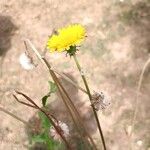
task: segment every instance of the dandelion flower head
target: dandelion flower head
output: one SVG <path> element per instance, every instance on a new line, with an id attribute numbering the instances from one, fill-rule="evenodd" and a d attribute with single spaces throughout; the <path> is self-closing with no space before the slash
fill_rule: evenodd
<path id="1" fill-rule="evenodd" d="M 80 44 L 84 39 L 86 35 L 86 33 L 85 29 L 82 25 L 78 24 L 73 24 L 75 25 L 70 25 L 66 27 L 59 29 L 58 28 L 57 34 L 53 34 L 48 40 L 47 44 L 47 48 L 51 51 L 49 52 L 53 52 L 55 51 L 60 52 L 69 50 L 71 46 L 75 46 Z"/>

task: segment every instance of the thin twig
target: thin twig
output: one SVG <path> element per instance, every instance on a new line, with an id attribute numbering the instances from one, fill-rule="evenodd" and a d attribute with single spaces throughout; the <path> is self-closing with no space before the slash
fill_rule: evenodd
<path id="1" fill-rule="evenodd" d="M 55 69 L 53 68 L 54 69 L 50 69 L 52 70 L 56 73 L 62 77 L 64 78 L 62 79 L 64 79 L 79 89 L 83 92 L 87 94 L 87 91 L 85 90 L 77 84 L 64 74 L 62 73 L 61 73 Z"/>
<path id="2" fill-rule="evenodd" d="M 75 117 L 69 105 L 68 104 L 68 103 L 65 98 L 63 93 L 62 92 L 60 85 L 58 83 L 56 78 L 52 75 L 53 79 L 55 82 L 58 88 L 59 92 L 59 94 L 60 94 L 63 101 L 65 105 L 66 106 L 69 113 L 71 117 L 76 128 L 77 129 L 80 136 L 84 142 L 88 150 L 89 147 L 86 145 L 86 142 L 82 134 L 82 132 L 78 126 L 78 124 L 75 119 Z"/>
<path id="3" fill-rule="evenodd" d="M 6 110 L 5 108 L 1 107 L 0 106 L 0 111 L 1 111 L 12 117 L 17 120 L 28 126 L 32 127 L 33 128 L 29 123 L 21 118 Z"/>
<path id="4" fill-rule="evenodd" d="M 135 121 L 137 116 L 139 103 L 139 99 L 140 91 L 143 79 L 145 71 L 150 62 L 150 58 L 148 58 L 148 59 L 145 63 L 143 67 L 139 78 L 137 90 L 136 94 L 135 107 L 133 114 L 132 122 L 131 126 L 132 128 L 130 136 L 132 136 L 133 131 L 135 123 Z"/>
<path id="5" fill-rule="evenodd" d="M 73 81 L 64 74 L 60 72 L 52 67 L 50 69 L 52 70 L 59 75 L 64 79 L 71 83 L 72 84 L 77 88 L 83 92 L 87 94 L 86 90 L 85 90 Z M 40 61 L 45 65 L 45 62 L 43 60 L 44 56 L 42 56 L 34 46 L 29 39 L 26 39 L 25 43 L 28 42 L 28 44 L 29 44 L 31 48 L 37 56 Z"/>
<path id="6" fill-rule="evenodd" d="M 16 93 L 22 95 L 25 99 L 26 97 L 26 101 L 27 100 L 34 105 L 34 108 L 37 109 L 45 114 L 50 121 L 52 125 L 55 129 L 56 131 L 60 136 L 64 142 L 68 150 L 72 150 L 71 146 L 70 145 L 63 134 L 60 130 L 61 128 L 57 125 L 55 123 L 51 117 L 53 117 L 43 109 L 38 106 L 33 100 L 23 93 L 18 91 L 16 91 Z M 16 95 L 15 98 L 16 99 L 18 99 Z M 24 105 L 27 105 L 28 106 L 26 102 Z M 23 102 L 21 101 L 19 100 L 19 102 Z M 29 107 L 33 107 L 32 106 L 30 103 L 31 106 Z"/>
<path id="7" fill-rule="evenodd" d="M 80 87 L 69 78 L 63 74 L 57 71 L 55 70 L 57 69 L 52 69 L 51 65 L 50 67 L 49 65 L 44 57 L 42 57 L 38 51 L 30 41 L 30 40 L 27 39 L 26 41 L 28 42 L 31 48 L 35 53 L 41 62 L 45 65 L 46 65 L 47 69 L 51 72 L 52 71 L 53 73 L 53 71 L 60 75 L 62 77 L 66 80 L 72 84 L 76 87 L 78 88 L 83 92 L 87 94 L 87 93 L 84 89 Z M 76 114 L 77 112 L 78 114 L 75 116 L 77 116 L 80 121 L 80 122 L 83 127 L 83 129 L 85 129 L 85 132 L 89 138 L 95 149 L 95 150 L 97 149 L 95 144 L 93 140 L 88 133 L 85 128 L 85 127 L 84 122 L 83 124 L 81 117 L 80 119 L 80 114 L 78 112 L 75 107 L 67 93 L 63 87 L 63 85 L 62 87 L 60 81 L 59 84 L 62 88 L 65 93 L 66 96 L 68 97 L 70 102 L 71 102 L 70 106 L 73 107 L 73 108 Z"/>
<path id="8" fill-rule="evenodd" d="M 97 150 L 96 146 L 93 140 L 90 135 L 89 135 L 87 130 L 84 124 L 80 115 L 78 111 L 74 105 L 74 104 L 66 91 L 58 79 L 54 72 L 50 69 L 51 67 L 45 58 L 42 59 L 46 62 L 45 63 L 49 69 L 51 75 L 54 76 L 58 83 L 61 88 L 68 99 L 70 101 L 68 101 L 70 104 L 70 106 L 76 114 L 76 118 L 77 117 L 79 122 L 83 128 L 84 131 L 87 136 L 90 140 L 95 150 Z"/>
<path id="9" fill-rule="evenodd" d="M 36 107 L 32 105 L 25 102 L 19 100 L 16 95 L 12 94 L 16 101 L 18 101 L 20 103 L 33 108 L 38 109 Z"/>

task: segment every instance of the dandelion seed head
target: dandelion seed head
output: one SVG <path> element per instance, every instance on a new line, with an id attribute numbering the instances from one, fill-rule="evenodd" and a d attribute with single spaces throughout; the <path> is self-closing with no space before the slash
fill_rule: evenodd
<path id="1" fill-rule="evenodd" d="M 27 70 L 31 70 L 36 66 L 32 63 L 32 59 L 25 53 L 22 53 L 19 58 L 19 62 L 24 69 Z"/>
<path id="2" fill-rule="evenodd" d="M 67 126 L 68 125 L 60 121 L 57 122 L 59 123 L 56 123 L 58 127 L 60 127 L 62 134 L 67 138 L 69 135 L 69 127 Z M 50 130 L 50 136 L 54 138 L 53 139 L 57 141 L 61 141 L 61 137 L 60 136 L 57 132 L 54 127 L 51 127 Z"/>
<path id="3" fill-rule="evenodd" d="M 108 105 L 109 107 L 111 99 L 110 97 L 107 93 L 103 91 L 99 92 L 95 92 L 94 90 L 94 94 L 92 96 L 92 103 L 94 106 L 95 110 L 98 110 L 96 111 L 106 109 Z"/>

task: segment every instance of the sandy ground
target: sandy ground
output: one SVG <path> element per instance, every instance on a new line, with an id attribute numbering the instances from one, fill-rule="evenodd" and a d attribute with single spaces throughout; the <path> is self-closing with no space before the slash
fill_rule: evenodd
<path id="1" fill-rule="evenodd" d="M 78 53 L 79 59 L 86 72 L 87 79 L 92 89 L 98 91 L 103 90 L 108 92 L 112 99 L 111 104 L 104 112 L 99 112 L 99 116 L 106 141 L 108 150 L 129 150 L 129 138 L 124 129 L 131 125 L 131 120 L 135 103 L 137 84 L 141 70 L 144 64 L 149 57 L 150 47 L 150 41 L 149 37 L 150 31 L 150 4 L 148 0 L 88 0 L 82 0 L 78 1 L 70 0 L 17 0 L 0 0 L 0 57 L 1 61 L 0 94 L 0 106 L 4 107 L 8 110 L 28 121 L 34 115 L 35 111 L 16 102 L 11 95 L 12 89 L 18 89 L 26 93 L 35 100 L 37 104 L 41 105 L 40 99 L 48 89 L 47 79 L 49 81 L 49 76 L 46 70 L 39 61 L 35 61 L 38 65 L 36 68 L 30 71 L 23 70 L 18 62 L 20 54 L 25 50 L 23 42 L 24 38 L 29 38 L 41 52 L 44 49 L 47 39 L 53 30 L 71 23 L 80 23 L 86 26 L 88 36 L 86 40 Z M 143 82 L 139 98 L 138 114 L 135 126 L 135 131 L 131 140 L 133 150 L 150 150 L 150 104 L 149 100 L 150 94 L 150 68 L 148 67 L 145 73 Z M 21 123 L 1 112 L 0 115 L 0 150 L 25 150 L 29 149 L 28 140 L 25 130 L 25 126 Z M 82 82 L 74 64 L 73 60 L 63 54 L 53 54 L 47 53 L 45 57 L 59 70 L 68 73 L 76 79 L 81 86 L 83 86 Z M 88 115 L 87 111 L 88 105 L 87 100 L 87 96 L 78 91 L 70 90 L 70 94 L 76 99 L 81 100 L 86 103 L 82 105 L 77 104 L 83 114 Z M 91 130 L 89 130 L 99 145 L 100 141 L 97 131 L 93 127 L 93 119 L 87 117 L 86 122 Z M 51 100 L 54 106 L 54 111 L 59 114 L 59 98 L 56 102 L 54 95 Z"/>

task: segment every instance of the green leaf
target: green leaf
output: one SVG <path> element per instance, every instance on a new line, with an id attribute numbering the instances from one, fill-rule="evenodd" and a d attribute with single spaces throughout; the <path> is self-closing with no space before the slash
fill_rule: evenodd
<path id="1" fill-rule="evenodd" d="M 51 81 L 47 81 L 49 82 L 49 91 L 50 89 L 49 93 L 42 97 L 42 101 L 43 107 L 45 107 L 47 102 L 47 100 L 51 95 L 51 93 L 55 93 L 57 89 L 57 88 L 56 84 Z"/>
<path id="2" fill-rule="evenodd" d="M 32 137 L 32 142 L 35 143 L 45 143 L 46 141 L 44 140 L 46 140 L 44 135 L 42 133 L 41 135 L 37 135 Z"/>
<path id="3" fill-rule="evenodd" d="M 48 150 L 58 150 L 58 145 L 59 147 L 60 143 L 54 140 L 52 140 L 54 139 L 49 136 L 49 132 L 47 131 L 45 131 L 44 134 L 45 142 Z"/>
<path id="4" fill-rule="evenodd" d="M 57 89 L 57 87 L 55 83 L 51 81 L 47 81 L 49 82 L 50 92 L 51 93 L 55 93 Z"/>
<path id="5" fill-rule="evenodd" d="M 51 127 L 51 123 L 50 122 L 46 115 L 42 112 L 39 112 L 38 114 L 40 119 L 41 119 L 42 126 L 45 130 L 50 128 Z"/>
<path id="6" fill-rule="evenodd" d="M 54 140 L 52 140 L 54 139 L 50 137 L 49 132 L 51 125 L 50 121 L 49 120 L 46 115 L 42 112 L 38 112 L 39 117 L 41 121 L 42 127 L 43 129 L 40 134 L 32 137 L 32 141 L 34 144 L 37 143 L 42 143 L 46 146 L 48 150 L 58 150 L 60 147 L 61 146 L 60 143 Z"/>
<path id="7" fill-rule="evenodd" d="M 53 150 L 54 148 L 54 144 L 53 139 L 49 137 L 47 133 L 45 133 L 45 140 L 48 150 Z"/>
<path id="8" fill-rule="evenodd" d="M 42 103 L 45 108 L 47 100 L 50 96 L 50 95 L 49 93 L 42 98 Z"/>

